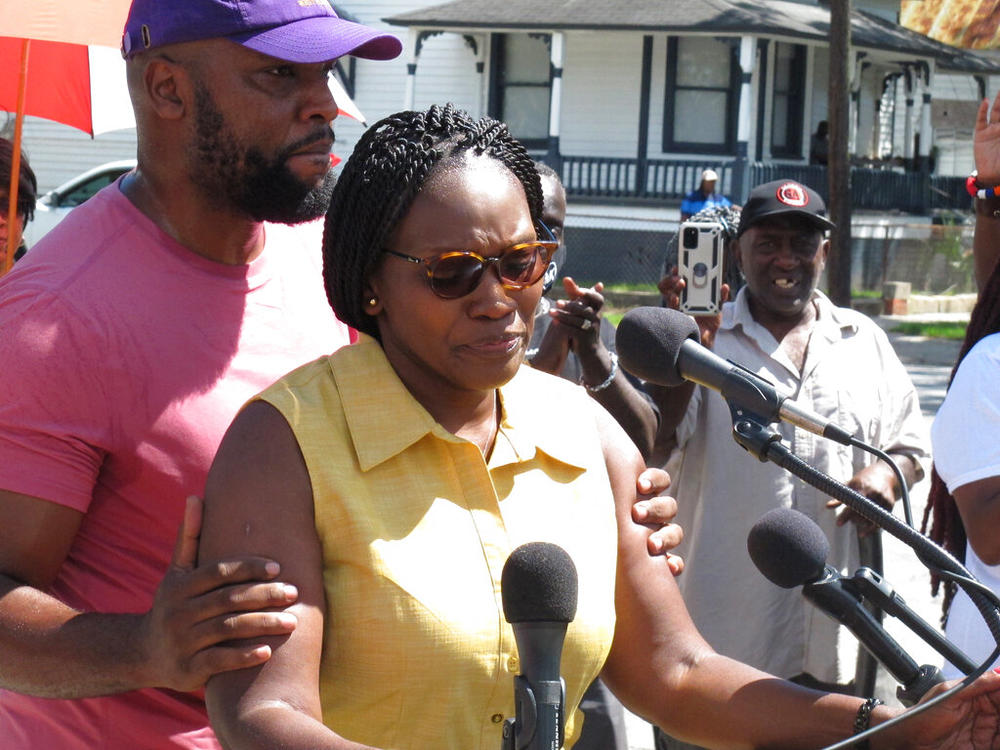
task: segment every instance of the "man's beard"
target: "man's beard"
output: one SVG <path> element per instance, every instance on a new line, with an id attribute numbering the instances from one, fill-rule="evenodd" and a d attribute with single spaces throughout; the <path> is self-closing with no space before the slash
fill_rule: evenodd
<path id="1" fill-rule="evenodd" d="M 336 179 L 331 170 L 318 186 L 312 186 L 298 178 L 289 170 L 285 160 L 294 152 L 318 141 L 333 138 L 332 126 L 326 125 L 311 135 L 282 149 L 270 161 L 257 147 L 245 147 L 240 144 L 206 88 L 198 84 L 195 101 L 196 146 L 190 167 L 193 181 L 200 188 L 207 199 L 220 206 L 233 208 L 255 220 L 294 224 L 317 218 L 325 214 L 330 202 Z"/>

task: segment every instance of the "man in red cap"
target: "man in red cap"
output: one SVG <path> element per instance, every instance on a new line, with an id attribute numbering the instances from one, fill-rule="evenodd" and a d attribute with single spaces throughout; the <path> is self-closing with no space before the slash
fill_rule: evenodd
<path id="1" fill-rule="evenodd" d="M 201 505 L 184 497 L 202 493 L 207 470 L 225 430 L 243 402 L 291 368 L 349 342 L 349 329 L 332 315 L 323 290 L 320 255 L 322 224 L 334 180 L 330 167 L 337 107 L 327 81 L 333 64 L 343 54 L 389 60 L 402 50 L 396 37 L 338 18 L 325 0 L 134 0 L 121 43 L 137 122 L 138 167 L 72 213 L 0 282 L 0 360 L 6 383 L 0 410 L 0 683 L 0 744 L 5 748 L 217 748 L 199 689 L 213 673 L 260 664 L 270 649 L 242 647 L 239 638 L 290 632 L 295 618 L 282 610 L 297 596 L 268 559 L 196 561 Z"/>
<path id="2" fill-rule="evenodd" d="M 703 343 L 720 356 L 758 373 L 799 404 L 894 457 L 910 486 L 921 477 L 928 452 L 927 434 L 914 387 L 883 331 L 863 314 L 836 306 L 817 288 L 830 246 L 824 232 L 832 228 L 822 199 L 814 190 L 788 179 L 754 187 L 742 210 L 735 243 L 735 261 L 746 282 L 733 301 L 725 303 L 719 316 L 697 318 Z M 830 565 L 853 570 L 859 566 L 858 535 L 852 517 L 865 535 L 873 528 L 846 510 L 837 515 L 826 495 L 798 481 L 780 467 L 755 460 L 731 438 L 732 418 L 727 401 L 717 392 L 688 383 L 676 388 L 654 388 L 662 416 L 657 446 L 677 445 L 668 463 L 685 537 L 678 549 L 686 561 L 686 573 L 677 580 L 695 624 L 712 646 L 722 653 L 782 677 L 832 690 L 853 678 L 854 665 L 838 663 L 837 624 L 806 601 L 797 590 L 778 589 L 752 566 L 745 550 L 748 531 L 764 513 L 776 507 L 793 507 L 817 521 L 831 543 Z M 890 509 L 901 491 L 888 465 L 785 423 L 774 425 L 793 454 Z M 673 275 L 660 281 L 667 305 L 676 308 L 684 281 Z M 661 736 L 657 747 L 675 749 L 689 746 Z"/>

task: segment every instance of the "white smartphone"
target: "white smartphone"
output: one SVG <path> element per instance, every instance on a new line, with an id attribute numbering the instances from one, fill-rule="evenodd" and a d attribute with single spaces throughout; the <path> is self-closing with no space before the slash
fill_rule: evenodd
<path id="1" fill-rule="evenodd" d="M 684 222 L 679 227 L 680 239 L 678 245 L 678 273 L 686 282 L 681 296 L 679 310 L 692 315 L 714 315 L 720 311 L 721 287 L 723 275 L 723 226 L 717 222 Z"/>

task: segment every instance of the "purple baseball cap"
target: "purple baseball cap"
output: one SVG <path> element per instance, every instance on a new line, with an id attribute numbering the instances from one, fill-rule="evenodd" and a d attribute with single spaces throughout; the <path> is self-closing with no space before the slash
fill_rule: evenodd
<path id="1" fill-rule="evenodd" d="M 384 60 L 395 58 L 403 49 L 400 40 L 395 36 L 361 24 L 340 19 L 327 0 L 133 0 L 123 34 L 121 53 L 127 59 L 144 51 L 165 45 L 214 38 L 225 38 L 267 55 L 294 63 L 320 63 L 350 54 L 362 58 Z"/>

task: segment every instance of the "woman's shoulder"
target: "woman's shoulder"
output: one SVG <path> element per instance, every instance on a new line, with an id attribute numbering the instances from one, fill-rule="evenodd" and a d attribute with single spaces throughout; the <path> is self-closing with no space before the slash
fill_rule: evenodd
<path id="1" fill-rule="evenodd" d="M 585 391 L 580 385 L 557 375 L 551 374 L 525 364 L 520 367 L 513 379 L 503 386 L 503 390 L 515 394 L 520 398 L 546 403 L 551 407 L 556 407 L 567 400 L 574 401 L 578 400 L 585 401 L 590 400 Z"/>

